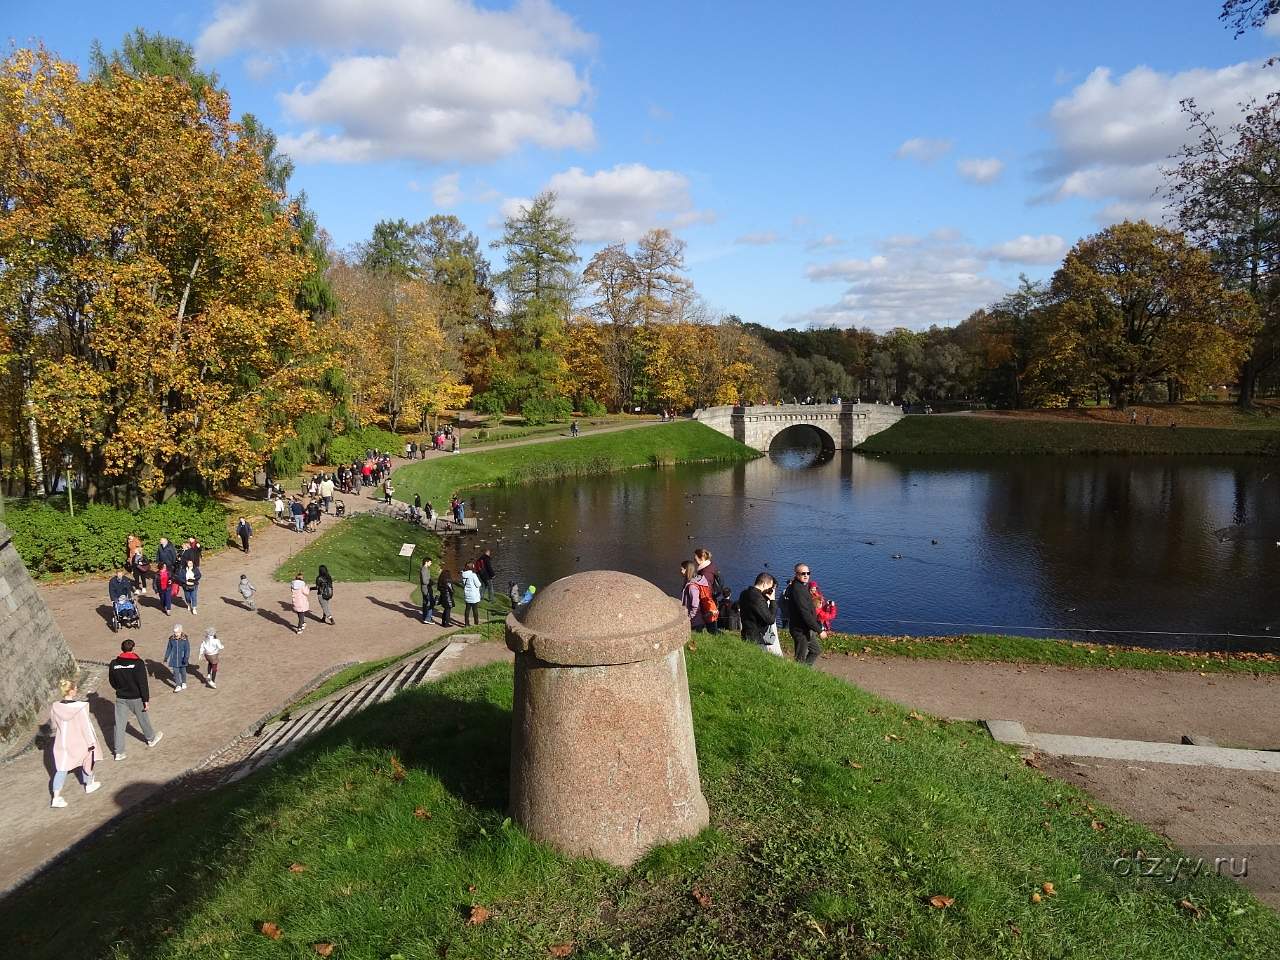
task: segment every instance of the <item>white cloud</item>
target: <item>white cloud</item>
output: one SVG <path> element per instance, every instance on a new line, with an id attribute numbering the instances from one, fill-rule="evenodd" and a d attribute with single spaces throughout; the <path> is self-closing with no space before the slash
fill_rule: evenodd
<path id="1" fill-rule="evenodd" d="M 836 234 L 828 233 L 822 236 L 809 241 L 806 245 L 807 250 L 814 251 L 838 246 L 843 242 Z"/>
<path id="2" fill-rule="evenodd" d="M 301 86 L 280 96 L 286 114 L 304 128 L 281 136 L 281 147 L 300 161 L 364 162 L 399 157 L 435 162 L 491 160 L 514 152 L 527 144 L 553 149 L 591 147 L 595 129 L 584 110 L 591 88 L 573 56 L 592 47 L 594 40 L 547 0 L 521 0 L 508 10 L 484 10 L 470 0 L 243 0 L 220 8 L 197 42 L 198 56 L 211 61 L 243 51 L 281 52 L 297 47 L 324 58 L 328 70 L 315 85 Z"/>
<path id="3" fill-rule="evenodd" d="M 846 259 L 808 266 L 805 276 L 814 281 L 840 281 L 848 285 L 839 300 L 799 316 L 786 318 L 787 322 L 823 326 L 865 326 L 881 332 L 900 326 L 916 329 L 957 323 L 979 308 L 989 304 L 1007 292 L 1007 286 L 986 272 L 995 255 L 994 249 L 982 252 L 955 230 L 942 229 L 925 236 L 899 235 L 880 241 L 878 254 L 866 259 Z M 1020 238 L 1011 245 L 1027 239 L 1032 253 L 1042 253 L 1034 242 L 1040 238 Z M 1007 255 L 1017 251 L 1010 245 Z"/>
<path id="4" fill-rule="evenodd" d="M 734 242 L 740 245 L 753 245 L 760 246 L 776 244 L 781 239 L 779 233 L 771 231 L 761 231 L 744 234 L 737 237 Z"/>
<path id="5" fill-rule="evenodd" d="M 441 209 L 448 209 L 458 204 L 462 198 L 462 192 L 459 172 L 439 176 L 432 184 L 432 199 L 435 206 Z"/>
<path id="6" fill-rule="evenodd" d="M 1275 76 L 1260 63 L 1247 62 L 1217 69 L 1196 68 L 1169 75 L 1141 66 L 1117 77 L 1101 66 L 1051 107 L 1047 120 L 1054 142 L 1040 174 L 1049 187 L 1033 200 L 1052 203 L 1076 197 L 1103 202 L 1096 217 L 1107 223 L 1117 216 L 1139 216 L 1160 219 L 1165 205 L 1156 195 L 1164 182 L 1161 170 L 1188 139 L 1187 120 L 1179 102 L 1193 97 L 1201 108 L 1214 111 L 1225 127 L 1239 114 L 1238 103 L 1266 96 L 1275 86 Z"/>
<path id="7" fill-rule="evenodd" d="M 1058 263 L 1066 253 L 1067 245 L 1061 236 L 1049 234 L 1035 236 L 1024 234 L 1012 240 L 997 244 L 983 252 L 987 258 L 1001 262 L 1042 265 L 1049 265 Z"/>
<path id="8" fill-rule="evenodd" d="M 957 164 L 957 168 L 961 176 L 972 183 L 984 185 L 995 182 L 1001 175 L 1004 169 L 1004 162 L 994 157 L 986 158 L 970 158 L 960 160 Z"/>
<path id="9" fill-rule="evenodd" d="M 1264 34 L 1271 37 L 1280 37 L 1280 14 L 1274 14 L 1266 20 L 1263 30 Z"/>
<path id="10" fill-rule="evenodd" d="M 643 164 L 631 163 L 589 174 L 577 166 L 552 176 L 544 188 L 557 194 L 557 213 L 573 221 L 578 239 L 588 243 L 632 242 L 647 231 L 659 227 L 676 228 L 714 220 L 714 212 L 695 208 L 688 179 L 675 171 L 652 169 Z M 530 202 L 526 199 L 510 198 L 501 203 L 503 216 L 514 216 Z"/>
<path id="11" fill-rule="evenodd" d="M 901 144 L 894 155 L 900 159 L 914 159 L 926 164 L 934 162 L 950 151 L 953 145 L 952 141 L 945 139 L 911 138 Z"/>

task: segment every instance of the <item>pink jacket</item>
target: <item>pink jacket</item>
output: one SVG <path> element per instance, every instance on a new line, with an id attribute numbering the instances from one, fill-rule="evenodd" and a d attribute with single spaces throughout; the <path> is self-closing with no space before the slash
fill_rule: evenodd
<path id="1" fill-rule="evenodd" d="M 309 589 L 307 584 L 301 580 L 295 580 L 291 582 L 292 600 L 292 607 L 295 612 L 305 612 L 309 611 Z"/>
<path id="2" fill-rule="evenodd" d="M 97 744 L 90 717 L 89 704 L 84 701 L 59 701 L 50 707 L 50 718 L 55 734 L 53 752 L 56 770 L 66 772 L 81 766 L 88 775 L 93 770 Z"/>

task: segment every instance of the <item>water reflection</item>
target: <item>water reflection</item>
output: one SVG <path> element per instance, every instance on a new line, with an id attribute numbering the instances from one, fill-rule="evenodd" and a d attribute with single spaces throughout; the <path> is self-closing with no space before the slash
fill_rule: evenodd
<path id="1" fill-rule="evenodd" d="M 466 554 L 492 545 L 502 587 L 510 580 L 543 584 L 581 569 L 610 568 L 630 571 L 677 592 L 679 563 L 698 545 L 712 550 L 728 583 L 739 589 L 764 568 L 782 577 L 800 559 L 811 565 L 825 592 L 840 601 L 838 628 L 919 635 L 987 629 L 1172 646 L 1278 650 L 1267 629 L 1277 615 L 1273 585 L 1280 572 L 1280 479 L 1270 462 L 1253 459 L 1076 458 L 1011 461 L 954 458 L 876 459 L 844 452 L 822 462 L 809 443 L 786 443 L 761 460 L 731 468 L 699 465 L 477 493 L 484 543 L 465 541 Z M 1254 634 L 1262 639 L 1161 635 L 1160 631 Z M 1121 635 L 1068 632 L 1067 628 L 1119 629 Z"/>

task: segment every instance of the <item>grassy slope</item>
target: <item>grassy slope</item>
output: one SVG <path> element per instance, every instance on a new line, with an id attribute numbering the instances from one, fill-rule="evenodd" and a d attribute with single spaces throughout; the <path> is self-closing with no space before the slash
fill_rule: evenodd
<path id="1" fill-rule="evenodd" d="M 565 859 L 531 842 L 505 819 L 511 688 L 506 665 L 473 671 L 412 691 L 341 725 L 270 770 L 230 788 L 139 816 L 35 885 L 0 904 L 0 939 L 24 957 L 304 957 L 314 943 L 335 942 L 340 958 L 545 958 L 551 945 L 575 942 L 575 957 L 853 957 L 1262 958 L 1280 955 L 1280 918 L 1226 880 L 1203 878 L 1169 883 L 1118 876 L 1109 865 L 1120 855 L 1166 850 L 1150 831 L 1090 805 L 1088 797 L 1027 767 L 972 726 L 917 717 L 830 678 L 773 659 L 732 639 L 699 637 L 688 659 L 703 784 L 713 815 L 712 828 L 691 841 L 656 851 L 630 872 Z M 75 910 L 48 910 L 68 888 L 77 892 Z M 280 925 L 279 942 L 255 932 L 263 920 Z M 466 922 L 473 904 L 492 912 L 483 925 Z M 1031 894 L 1048 881 L 1058 892 L 1036 904 Z M 937 895 L 956 898 L 946 909 L 929 906 Z"/>
<path id="2" fill-rule="evenodd" d="M 1115 645 L 1015 636 L 983 634 L 945 637 L 896 637 L 849 634 L 833 634 L 823 643 L 824 649 L 881 656 L 958 661 L 992 661 L 1047 664 L 1065 666 L 1181 671 L 1196 671 L 1204 673 L 1253 673 L 1280 674 L 1280 654 L 1173 651 L 1161 651 Z"/>
<path id="3" fill-rule="evenodd" d="M 884 432 L 871 437 L 857 449 L 862 452 L 892 454 L 981 454 L 1002 455 L 1097 454 L 1205 454 L 1280 455 L 1280 429 L 1226 429 L 1199 427 L 1162 427 L 1137 425 L 971 416 L 908 416 Z"/>
<path id="4" fill-rule="evenodd" d="M 338 521 L 328 520 L 332 527 L 274 571 L 276 581 L 289 581 L 297 570 L 302 570 L 307 581 L 313 582 L 320 564 L 324 562 L 335 581 L 359 582 L 385 580 L 409 580 L 411 570 L 415 578 L 425 554 L 438 561 L 440 554 L 440 539 L 434 534 L 415 526 L 383 516 L 359 514 Z M 397 555 L 401 545 L 409 542 L 418 544 L 412 561 Z"/>
<path id="5" fill-rule="evenodd" d="M 564 477 L 605 473 L 634 467 L 708 460 L 737 461 L 757 457 L 759 453 L 697 422 L 684 421 L 567 440 L 511 447 L 427 461 L 399 468 L 393 475 L 399 499 L 410 500 L 416 491 L 441 512 L 446 512 L 449 497 L 456 492 L 477 487 L 520 483 Z"/>

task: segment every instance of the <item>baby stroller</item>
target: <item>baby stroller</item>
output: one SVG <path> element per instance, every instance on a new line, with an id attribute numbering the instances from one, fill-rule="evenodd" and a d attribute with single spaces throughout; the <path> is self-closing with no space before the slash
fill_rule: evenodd
<path id="1" fill-rule="evenodd" d="M 343 500 L 337 499 L 335 505 L 335 516 L 338 518 L 342 518 L 345 514 L 345 504 Z"/>
<path id="2" fill-rule="evenodd" d="M 140 614 L 137 603 L 132 596 L 123 596 L 116 599 L 113 603 L 113 613 L 111 625 L 112 632 L 118 632 L 122 627 L 140 628 Z"/>

